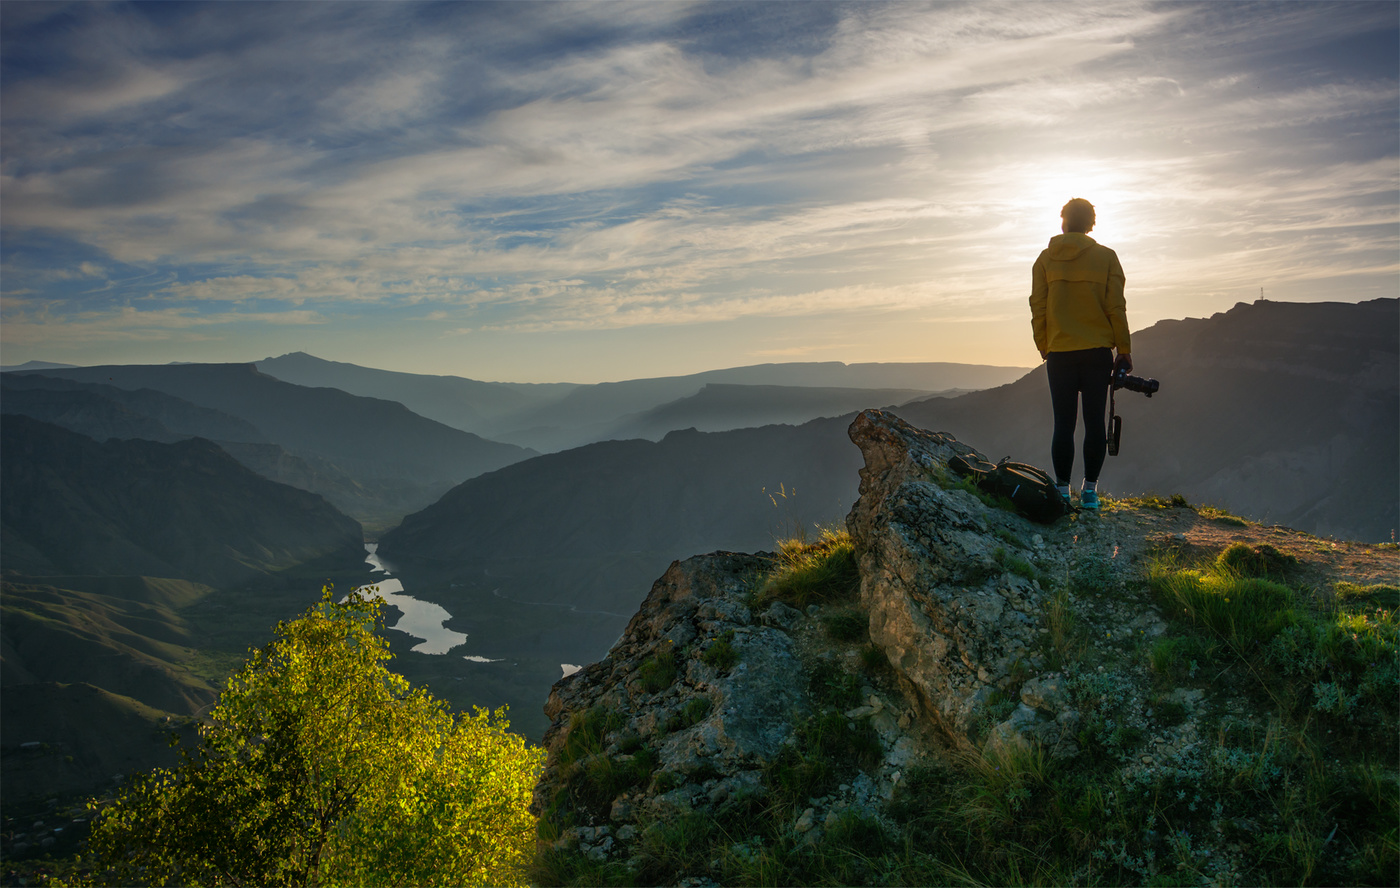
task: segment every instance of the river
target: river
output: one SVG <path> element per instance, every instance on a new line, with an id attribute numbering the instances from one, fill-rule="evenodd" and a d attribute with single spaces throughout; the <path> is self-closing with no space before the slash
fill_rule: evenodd
<path id="1" fill-rule="evenodd" d="M 417 599 L 404 593 L 402 582 L 391 575 L 388 567 L 377 555 L 378 543 L 366 543 L 366 561 L 374 573 L 384 573 L 384 579 L 374 584 L 356 587 L 367 592 L 372 592 L 402 613 L 399 620 L 387 628 L 402 632 L 421 641 L 411 649 L 415 652 L 432 655 L 445 655 L 466 644 L 468 634 L 449 629 L 444 625 L 452 619 L 452 614 L 439 605 Z M 463 658 L 473 662 L 488 663 L 501 661 L 467 653 Z"/>

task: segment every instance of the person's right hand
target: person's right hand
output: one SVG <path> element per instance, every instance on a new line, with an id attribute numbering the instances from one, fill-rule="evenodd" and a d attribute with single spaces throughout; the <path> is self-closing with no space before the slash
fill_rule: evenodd
<path id="1" fill-rule="evenodd" d="M 1121 367 L 1126 373 L 1131 373 L 1133 369 L 1133 363 L 1130 355 L 1126 354 L 1119 354 L 1115 361 L 1114 370 L 1115 374 Z"/>

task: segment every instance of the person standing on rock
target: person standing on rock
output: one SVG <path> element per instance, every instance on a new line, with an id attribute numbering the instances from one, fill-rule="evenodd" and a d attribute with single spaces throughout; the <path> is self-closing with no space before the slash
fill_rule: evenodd
<path id="1" fill-rule="evenodd" d="M 1083 444 L 1084 480 L 1079 504 L 1085 509 L 1096 510 L 1099 506 L 1096 487 L 1106 454 L 1105 414 L 1111 374 L 1120 366 L 1131 372 L 1130 342 L 1124 295 L 1125 276 L 1116 253 L 1087 236 L 1097 221 L 1092 203 L 1077 197 L 1061 208 L 1062 234 L 1053 237 L 1034 263 L 1030 301 L 1034 340 L 1047 369 L 1054 419 L 1051 453 L 1058 491 L 1069 503 L 1077 409 L 1082 405 L 1085 433 Z"/>

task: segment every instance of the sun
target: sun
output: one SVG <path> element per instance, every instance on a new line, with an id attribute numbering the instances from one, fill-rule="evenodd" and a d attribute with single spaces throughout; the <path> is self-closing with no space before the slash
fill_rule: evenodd
<path id="1" fill-rule="evenodd" d="M 1085 198 L 1096 207 L 1097 223 L 1091 235 L 1096 240 L 1109 246 L 1134 239 L 1129 220 L 1133 216 L 1140 200 L 1131 186 L 1131 176 L 1104 164 L 1070 173 L 1057 173 L 1046 176 L 1028 175 L 1018 189 L 1018 199 L 1028 218 L 1044 218 L 1046 230 L 1053 234 L 1059 230 L 1059 210 L 1071 198 Z"/>

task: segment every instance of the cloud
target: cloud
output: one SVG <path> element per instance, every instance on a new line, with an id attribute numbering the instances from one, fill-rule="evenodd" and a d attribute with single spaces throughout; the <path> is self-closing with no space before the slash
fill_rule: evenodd
<path id="1" fill-rule="evenodd" d="M 80 312 L 56 317 L 42 310 L 26 310 L 30 305 L 13 306 L 7 298 L 5 324 L 6 342 L 15 345 L 51 345 L 57 347 L 76 344 L 116 341 L 141 342 L 163 341 L 174 336 L 188 341 L 207 340 L 216 329 L 237 326 L 265 327 L 324 325 L 328 319 L 315 311 L 305 310 L 255 313 L 199 313 L 191 309 L 171 308 L 140 310 L 128 307 L 113 311 Z"/>
<path id="2" fill-rule="evenodd" d="M 1153 292 L 1235 288 L 1266 274 L 1298 281 L 1392 273 L 1397 240 L 1394 66 L 1369 76 L 1298 74 L 1311 48 L 1390 24 L 1374 6 L 1073 4 L 449 4 L 77 5 L 58 17 L 5 19 L 0 222 L 6 235 L 6 292 L 49 305 L 45 331 L 172 330 L 248 322 L 332 325 L 373 305 L 388 322 L 428 319 L 483 331 L 629 328 L 758 317 L 904 311 L 935 304 L 966 316 L 970 305 L 1016 305 L 1030 260 L 1055 230 L 1057 206 L 1074 191 L 1100 203 L 1102 236 L 1122 253 L 1132 285 Z M 16 262 L 9 254 L 27 239 L 45 242 Z"/>

